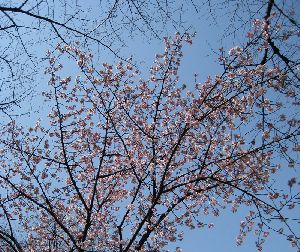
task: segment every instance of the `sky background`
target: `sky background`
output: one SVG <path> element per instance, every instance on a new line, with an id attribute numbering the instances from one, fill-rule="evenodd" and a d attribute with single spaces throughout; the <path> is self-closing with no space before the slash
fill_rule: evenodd
<path id="1" fill-rule="evenodd" d="M 197 82 L 204 82 L 207 76 L 213 76 L 222 70 L 217 61 L 218 56 L 214 53 L 221 47 L 224 47 L 227 52 L 230 48 L 239 44 L 245 36 L 245 30 L 251 26 L 249 22 L 241 30 L 237 31 L 237 35 L 233 41 L 232 34 L 224 39 L 225 31 L 231 24 L 230 20 L 231 16 L 226 14 L 227 10 L 221 9 L 214 16 L 204 9 L 197 12 L 188 5 L 186 14 L 183 18 L 186 22 L 186 27 L 191 26 L 190 32 L 196 32 L 196 35 L 191 46 L 186 44 L 183 49 L 184 57 L 180 71 L 181 78 L 180 82 L 189 85 L 195 82 L 195 74 L 197 74 Z M 172 252 L 178 245 L 186 252 L 241 252 L 239 251 L 249 252 L 256 251 L 255 244 L 255 236 L 250 233 L 242 246 L 236 247 L 235 238 L 238 234 L 240 222 L 248 212 L 241 208 L 237 213 L 232 214 L 228 208 L 217 218 L 203 215 L 203 220 L 207 223 L 211 222 L 215 224 L 215 227 L 210 229 L 206 228 L 201 229 L 189 230 L 184 229 L 185 232 L 184 241 L 169 245 Z M 147 72 L 153 62 L 156 53 L 163 52 L 164 48 L 162 39 L 147 38 L 136 35 L 132 40 L 128 33 L 127 43 L 127 47 L 121 49 L 121 54 L 126 58 L 132 55 L 134 60 L 145 72 L 144 77 L 147 77 Z M 44 112 L 48 110 L 47 106 L 39 96 L 33 96 L 34 98 L 29 102 L 22 105 L 23 112 L 30 111 L 36 111 L 36 113 L 31 113 L 22 117 L 22 124 L 29 125 L 38 118 L 46 120 Z M 264 245 L 264 251 L 271 252 L 290 252 L 295 251 L 283 237 L 272 233 L 266 241 Z M 99 51 L 95 49 L 92 53 L 99 55 L 99 63 L 104 62 L 113 63 L 117 61 L 112 55 L 104 51 Z M 47 88 L 47 77 L 41 72 L 38 83 L 35 88 L 36 95 Z M 283 178 L 294 171 L 284 171 L 278 175 L 278 180 Z M 175 33 L 175 31 L 171 25 L 166 31 L 166 37 Z M 76 74 L 73 69 L 67 67 L 63 70 L 71 75 Z M 39 50 L 44 50 L 45 55 L 48 48 L 42 45 Z M 126 39 L 126 32 L 123 37 Z M 286 183 L 286 178 L 282 180 Z M 0 42 L 2 45 L 5 41 Z"/>

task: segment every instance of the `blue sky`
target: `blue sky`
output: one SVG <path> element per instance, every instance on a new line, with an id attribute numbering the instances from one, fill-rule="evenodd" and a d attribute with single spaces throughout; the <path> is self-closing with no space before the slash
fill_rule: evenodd
<path id="1" fill-rule="evenodd" d="M 180 71 L 181 75 L 180 83 L 194 84 L 194 74 L 197 74 L 197 82 L 204 82 L 209 75 L 213 76 L 222 71 L 222 67 L 218 64 L 218 57 L 214 52 L 223 47 L 227 50 L 234 46 L 238 46 L 245 36 L 243 31 L 237 34 L 236 41 L 230 38 L 223 38 L 224 32 L 230 22 L 225 16 L 221 17 L 214 23 L 209 16 L 193 15 L 189 15 L 189 21 L 193 26 L 191 32 L 197 32 L 192 45 L 185 44 L 183 51 L 184 55 Z M 256 237 L 251 232 L 246 238 L 242 246 L 236 246 L 235 239 L 239 230 L 239 224 L 248 212 L 242 208 L 234 215 L 228 208 L 217 218 L 203 215 L 204 221 L 214 223 L 215 227 L 211 229 L 206 228 L 190 230 L 184 228 L 185 234 L 185 239 L 181 242 L 177 242 L 169 246 L 172 252 L 178 245 L 186 252 L 216 252 L 220 251 L 229 252 L 237 252 L 241 251 L 248 252 L 256 251 L 255 243 Z M 163 41 L 153 39 L 149 41 L 143 37 L 137 37 L 130 41 L 127 48 L 122 49 L 121 53 L 126 57 L 134 56 L 133 58 L 144 71 L 143 77 L 147 77 L 148 71 L 153 62 L 156 53 L 161 53 L 164 49 Z M 284 251 L 289 252 L 295 251 L 285 239 L 277 234 L 272 234 L 266 241 L 264 245 L 264 251 L 280 252 Z M 115 60 L 102 54 L 100 60 L 104 55 L 104 61 L 109 63 Z M 171 35 L 175 34 L 175 30 L 170 29 L 166 35 Z M 248 24 L 249 29 L 252 25 Z"/>
<path id="2" fill-rule="evenodd" d="M 217 73 L 222 70 L 217 61 L 217 55 L 214 54 L 213 50 L 218 51 L 219 46 L 227 49 L 238 44 L 242 37 L 244 37 L 242 30 L 238 31 L 236 39 L 232 41 L 232 37 L 223 38 L 224 30 L 230 25 L 230 15 L 226 16 L 226 12 L 222 11 L 216 19 L 204 10 L 197 14 L 193 9 L 187 11 L 186 16 L 187 24 L 192 24 L 191 32 L 196 32 L 196 36 L 193 41 L 193 46 L 185 45 L 184 51 L 184 57 L 181 69 L 181 82 L 189 84 L 194 82 L 194 74 L 198 74 L 197 81 L 201 82 L 205 81 L 206 77 Z M 242 209 L 233 215 L 228 208 L 217 218 L 203 216 L 205 222 L 213 222 L 216 226 L 211 229 L 204 228 L 200 230 L 185 230 L 185 241 L 173 244 L 169 247 L 173 249 L 178 245 L 186 252 L 216 252 L 220 251 L 229 252 L 236 252 L 240 251 L 249 252 L 256 251 L 255 244 L 255 238 L 251 233 L 242 246 L 237 247 L 235 243 L 235 238 L 238 233 L 240 220 L 248 213 Z M 148 39 L 137 36 L 132 39 L 128 39 L 127 47 L 122 49 L 121 53 L 125 57 L 129 57 L 132 55 L 138 64 L 143 65 L 142 69 L 148 70 L 154 59 L 154 55 L 163 51 L 163 42 L 156 39 Z M 295 251 L 284 238 L 276 234 L 272 234 L 266 241 L 264 247 L 264 251 L 277 252 L 290 252 Z M 23 107 L 24 110 L 30 110 L 33 106 L 40 112 L 33 115 L 26 116 L 22 119 L 24 124 L 30 124 L 34 118 L 43 117 L 42 112 L 45 112 L 45 104 L 40 102 L 39 97 Z M 106 62 L 114 62 L 116 59 L 106 52 L 102 52 L 103 54 L 99 57 L 99 61 Z M 37 93 L 47 87 L 46 79 L 41 72 L 40 82 L 36 89 Z M 176 31 L 170 26 L 165 35 L 172 35 Z M 66 68 L 64 71 L 72 73 L 73 69 Z M 250 27 L 250 23 L 245 25 Z"/>
<path id="3" fill-rule="evenodd" d="M 186 17 L 187 23 L 192 24 L 191 32 L 197 32 L 192 45 L 185 44 L 183 51 L 184 55 L 180 71 L 181 78 L 180 82 L 189 85 L 194 83 L 194 74 L 198 74 L 197 82 L 204 82 L 208 75 L 213 76 L 223 70 L 218 62 L 218 57 L 215 53 L 220 47 L 224 47 L 228 51 L 230 48 L 238 45 L 246 40 L 245 31 L 252 26 L 248 23 L 238 31 L 234 40 L 232 36 L 224 37 L 226 34 L 225 29 L 227 29 L 232 22 L 228 19 L 232 17 L 225 14 L 227 10 L 221 10 L 219 16 L 213 17 L 208 13 L 203 10 L 196 14 L 193 9 L 189 9 Z M 211 229 L 206 228 L 190 230 L 185 229 L 185 237 L 183 241 L 170 244 L 170 251 L 175 251 L 176 246 L 180 246 L 185 252 L 242 252 L 248 252 L 257 251 L 255 245 L 256 237 L 251 232 L 246 238 L 242 246 L 236 246 L 235 239 L 239 230 L 239 224 L 248 212 L 242 208 L 234 215 L 228 208 L 217 218 L 203 215 L 204 222 L 211 222 L 215 224 L 215 227 Z M 145 71 L 147 77 L 147 71 L 153 62 L 155 54 L 163 52 L 163 42 L 156 39 L 150 40 L 137 37 L 130 41 L 127 48 L 123 48 L 122 53 L 125 57 L 133 55 L 133 59 L 140 64 Z M 272 233 L 270 237 L 266 239 L 264 246 L 264 251 L 271 252 L 291 252 L 295 250 L 285 238 L 277 234 Z M 277 177 L 286 183 L 286 179 L 287 174 L 294 174 L 294 171 L 283 171 L 285 174 L 281 174 Z M 174 35 L 176 31 L 171 26 L 166 35 Z"/>

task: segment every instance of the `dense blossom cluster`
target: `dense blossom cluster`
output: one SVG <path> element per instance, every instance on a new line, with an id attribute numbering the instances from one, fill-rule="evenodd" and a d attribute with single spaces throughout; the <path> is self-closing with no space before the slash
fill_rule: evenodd
<path id="1" fill-rule="evenodd" d="M 176 34 L 174 38 L 165 38 L 165 52 L 157 55 L 148 80 L 143 78 L 130 59 L 115 66 L 105 63 L 101 68 L 93 66 L 93 56 L 83 52 L 75 46 L 58 45 L 55 54 L 49 53 L 49 66 L 44 73 L 50 74 L 50 91 L 44 92 L 45 99 L 52 105 L 48 127 L 39 121 L 33 128 L 25 129 L 12 122 L 5 127 L 2 134 L 6 136 L 0 155 L 1 168 L 0 177 L 1 185 L 6 194 L 1 193 L 0 202 L 2 209 L 1 215 L 7 219 L 7 240 L 22 251 L 163 251 L 168 243 L 184 239 L 180 226 L 210 228 L 213 224 L 204 222 L 207 214 L 218 216 L 224 208 L 229 206 L 234 213 L 242 204 L 252 209 L 241 223 L 237 243 L 241 244 L 246 234 L 253 230 L 258 236 L 257 246 L 260 251 L 262 243 L 272 230 L 286 236 L 294 246 L 299 247 L 299 241 L 287 216 L 300 201 L 296 190 L 298 181 L 294 176 L 284 183 L 291 189 L 287 193 L 274 185 L 273 178 L 278 170 L 296 166 L 300 146 L 298 142 L 300 133 L 299 100 L 294 80 L 300 76 L 296 63 L 289 63 L 290 72 L 275 59 L 271 65 L 264 57 L 264 52 L 269 46 L 271 20 L 254 20 L 254 30 L 247 35 L 252 42 L 245 47 L 234 47 L 227 53 L 220 49 L 220 61 L 224 66 L 224 72 L 201 83 L 182 85 L 178 74 L 182 56 L 182 44 L 184 40 L 191 44 L 191 36 Z M 65 59 L 75 59 L 81 75 L 60 77 Z M 9 224 L 19 225 L 23 240 L 18 242 L 19 237 L 9 233 Z M 298 36 L 295 31 L 287 33 L 287 37 Z"/>

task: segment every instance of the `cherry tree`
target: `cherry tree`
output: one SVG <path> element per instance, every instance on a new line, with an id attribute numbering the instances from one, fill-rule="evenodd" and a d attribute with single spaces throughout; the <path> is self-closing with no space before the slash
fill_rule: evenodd
<path id="1" fill-rule="evenodd" d="M 253 20 L 253 29 L 247 35 L 247 44 L 234 47 L 227 52 L 220 48 L 219 62 L 225 68 L 219 75 L 208 77 L 204 82 L 184 84 L 180 79 L 180 66 L 183 55 L 182 48 L 184 43 L 192 43 L 192 35 L 186 33 L 164 38 L 165 50 L 156 56 L 148 78 L 129 59 L 114 65 L 104 63 L 101 67 L 93 62 L 93 55 L 80 50 L 76 44 L 63 45 L 58 43 L 55 52 L 48 52 L 49 66 L 45 71 L 49 78 L 49 89 L 43 93 L 46 101 L 51 106 L 47 119 L 38 121 L 28 129 L 13 121 L 2 128 L 0 159 L 1 164 L 0 227 L 1 248 L 7 251 L 167 251 L 169 243 L 184 239 L 183 226 L 190 228 L 210 228 L 213 224 L 206 222 L 206 215 L 219 216 L 226 207 L 235 212 L 241 207 L 249 208 L 249 214 L 241 221 L 237 244 L 241 245 L 246 234 L 253 231 L 257 237 L 256 245 L 258 250 L 262 250 L 264 241 L 272 231 L 282 235 L 296 248 L 300 250 L 299 237 L 296 226 L 299 216 L 299 185 L 296 175 L 278 182 L 277 172 L 287 169 L 295 169 L 299 161 L 299 139 L 300 129 L 298 84 L 299 78 L 299 60 L 296 52 L 299 33 L 294 24 L 276 8 L 273 1 L 269 1 L 264 18 Z M 65 62 L 71 62 L 78 71 L 77 75 L 63 75 Z"/>

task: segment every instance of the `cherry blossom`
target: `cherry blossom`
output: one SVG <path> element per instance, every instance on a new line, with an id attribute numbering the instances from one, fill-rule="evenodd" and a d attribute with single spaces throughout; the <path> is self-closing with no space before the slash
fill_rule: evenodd
<path id="1" fill-rule="evenodd" d="M 5 248 L 22 251 L 167 251 L 167 244 L 185 239 L 180 227 L 211 229 L 215 224 L 205 222 L 205 215 L 219 216 L 226 207 L 235 212 L 242 206 L 250 209 L 249 213 L 240 224 L 240 230 L 236 242 L 241 245 L 245 236 L 252 231 L 257 237 L 257 249 L 262 250 L 264 241 L 274 231 L 286 237 L 294 247 L 299 248 L 299 238 L 293 229 L 293 223 L 289 216 L 299 202 L 297 178 L 292 177 L 285 183 L 286 191 L 275 185 L 276 173 L 288 167 L 295 168 L 298 164 L 300 124 L 298 97 L 295 72 L 298 64 L 286 61 L 286 56 L 274 49 L 274 54 L 258 54 L 275 46 L 272 39 L 276 15 L 270 14 L 261 20 L 254 20 L 253 29 L 247 36 L 250 41 L 246 46 L 233 47 L 227 55 L 221 48 L 219 60 L 224 66 L 224 72 L 207 78 L 203 83 L 183 84 L 180 79 L 179 71 L 183 55 L 182 47 L 185 42 L 191 44 L 192 34 L 177 34 L 172 38 L 164 37 L 165 51 L 157 56 L 149 71 L 149 77 L 145 78 L 134 65 L 132 59 L 113 65 L 105 63 L 100 67 L 95 67 L 92 54 L 84 52 L 74 45 L 57 45 L 55 53 L 48 52 L 49 66 L 45 71 L 49 78 L 49 90 L 43 92 L 46 102 L 51 105 L 47 125 L 40 121 L 28 129 L 12 121 L 2 129 L 3 139 L 0 154 L 1 170 L 0 175 L 1 187 L 6 193 L 0 196 L 1 216 L 6 219 L 7 224 L 0 232 Z M 66 60 L 73 62 L 78 71 L 77 76 L 61 76 Z M 298 33 L 290 31 L 284 36 L 278 35 L 283 44 Z M 276 34 L 286 33 L 285 28 L 280 28 L 276 23 Z M 11 229 L 12 223 L 18 227 L 18 232 Z M 178 246 L 175 251 L 183 251 Z"/>

